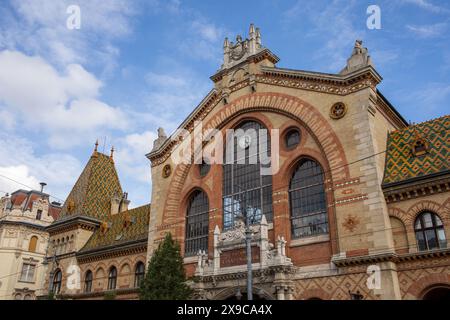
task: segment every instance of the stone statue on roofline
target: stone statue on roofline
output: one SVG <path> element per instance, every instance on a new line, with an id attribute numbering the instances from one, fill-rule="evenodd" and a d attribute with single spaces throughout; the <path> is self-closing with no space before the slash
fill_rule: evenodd
<path id="1" fill-rule="evenodd" d="M 356 40 L 352 53 L 350 57 L 347 61 L 347 65 L 344 69 L 339 72 L 343 75 L 356 71 L 369 65 L 373 67 L 373 64 L 367 48 L 363 47 L 363 40 Z"/>
<path id="2" fill-rule="evenodd" d="M 163 128 L 161 127 L 159 127 L 157 131 L 158 132 L 158 136 L 157 139 L 154 140 L 152 151 L 154 151 L 160 148 L 164 143 L 167 139 L 168 138 Z"/>

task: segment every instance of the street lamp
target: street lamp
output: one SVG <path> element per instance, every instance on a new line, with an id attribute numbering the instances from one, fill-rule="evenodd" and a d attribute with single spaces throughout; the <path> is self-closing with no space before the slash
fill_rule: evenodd
<path id="1" fill-rule="evenodd" d="M 240 202 L 244 204 L 239 206 L 242 210 L 242 214 L 244 218 L 245 226 L 246 255 L 247 261 L 247 300 L 253 300 L 252 283 L 252 254 L 251 249 L 252 231 L 250 227 L 251 224 L 249 208 L 247 207 L 246 198 L 246 190 L 244 190 L 243 197 Z M 237 185 L 235 186 L 241 190 L 243 190 L 242 186 Z"/>

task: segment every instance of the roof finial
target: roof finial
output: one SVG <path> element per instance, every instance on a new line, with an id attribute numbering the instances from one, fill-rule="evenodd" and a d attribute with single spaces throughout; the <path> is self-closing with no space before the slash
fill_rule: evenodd
<path id="1" fill-rule="evenodd" d="M 97 152 L 98 151 L 98 147 L 99 143 L 98 142 L 98 138 L 95 143 L 95 147 L 94 152 Z"/>
<path id="2" fill-rule="evenodd" d="M 114 150 L 114 146 L 112 146 L 111 151 L 110 158 L 113 159 Z"/>

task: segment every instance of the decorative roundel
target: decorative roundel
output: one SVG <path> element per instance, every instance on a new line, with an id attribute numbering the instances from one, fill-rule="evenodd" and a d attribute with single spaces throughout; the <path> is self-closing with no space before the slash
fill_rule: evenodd
<path id="1" fill-rule="evenodd" d="M 163 178 L 167 178 L 171 175 L 172 171 L 172 168 L 170 164 L 168 164 L 164 166 L 162 172 L 162 176 Z"/>
<path id="2" fill-rule="evenodd" d="M 340 102 L 336 102 L 331 108 L 330 111 L 330 117 L 334 119 L 339 119 L 345 116 L 345 115 L 347 111 L 347 107 L 344 103 Z"/>
<path id="3" fill-rule="evenodd" d="M 240 138 L 239 139 L 238 143 L 240 148 L 242 149 L 246 149 L 251 145 L 252 139 L 250 135 L 245 135 Z"/>

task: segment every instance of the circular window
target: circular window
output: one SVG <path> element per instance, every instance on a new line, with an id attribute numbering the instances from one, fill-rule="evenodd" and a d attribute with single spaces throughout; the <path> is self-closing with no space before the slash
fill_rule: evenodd
<path id="1" fill-rule="evenodd" d="M 288 149 L 295 148 L 300 142 L 300 132 L 298 129 L 294 128 L 295 129 L 291 129 L 286 133 L 285 138 L 285 144 Z"/>
<path id="2" fill-rule="evenodd" d="M 200 177 L 205 177 L 208 173 L 210 169 L 210 165 L 208 164 L 204 161 L 200 164 L 199 165 L 199 169 Z"/>

